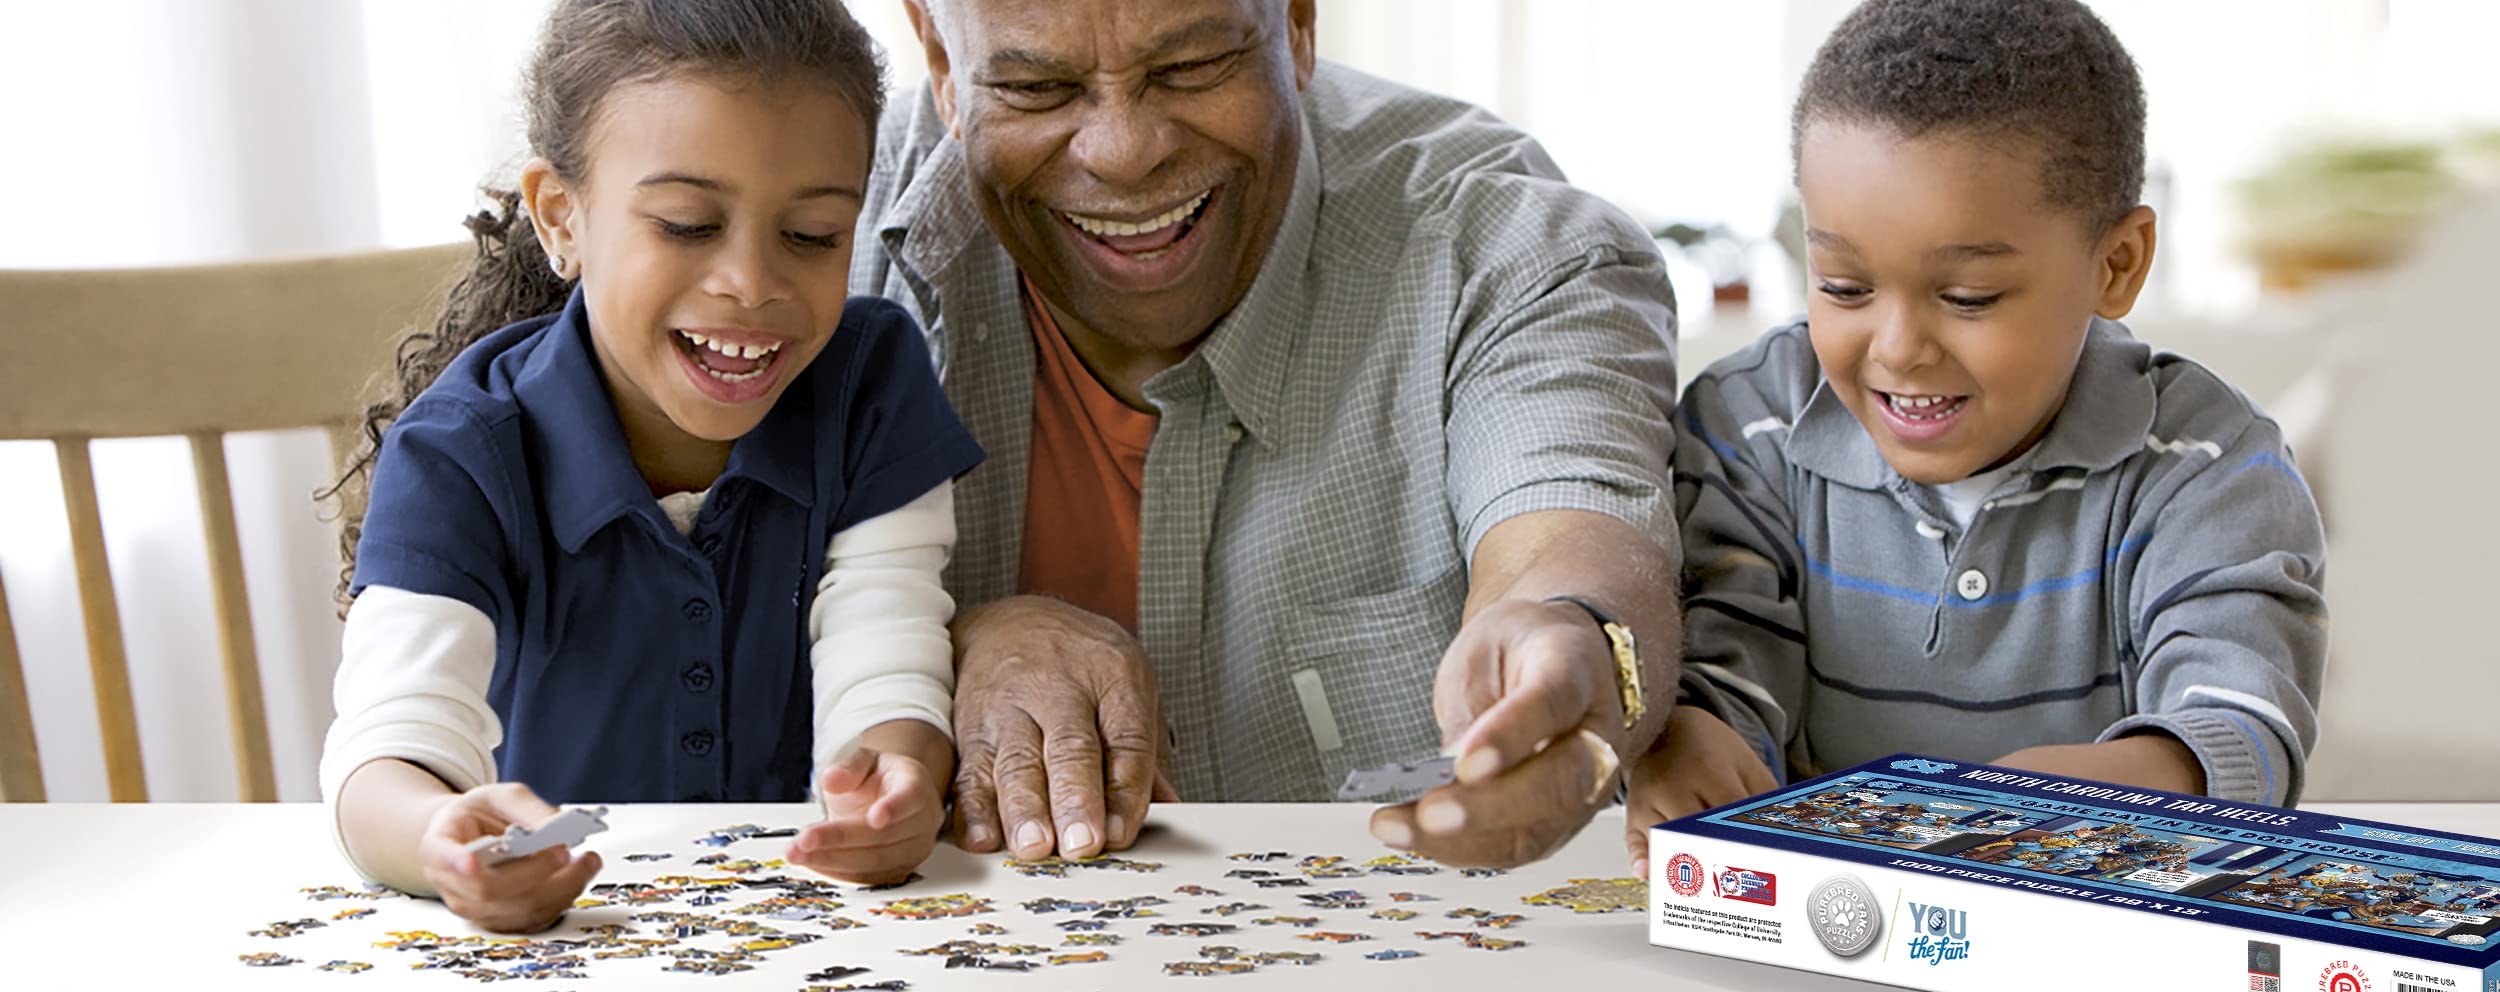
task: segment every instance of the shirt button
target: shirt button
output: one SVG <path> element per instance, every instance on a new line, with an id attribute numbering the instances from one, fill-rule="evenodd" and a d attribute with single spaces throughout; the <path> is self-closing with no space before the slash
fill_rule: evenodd
<path id="1" fill-rule="evenodd" d="M 691 692 L 700 693 L 707 691 L 713 685 L 715 677 L 713 669 L 707 664 L 697 662 L 685 669 L 681 676 L 681 680 L 686 689 Z"/>
<path id="2" fill-rule="evenodd" d="M 1989 588 L 1989 579 L 1981 572 L 1973 568 L 1964 572 L 1957 578 L 1956 591 L 1964 600 L 1975 601 L 1986 596 Z"/>
<path id="3" fill-rule="evenodd" d="M 1245 435 L 1245 428 L 1238 422 L 1227 424 L 1224 429 L 1224 436 L 1228 444 L 1237 444 L 1242 441 Z"/>
<path id="4" fill-rule="evenodd" d="M 681 739 L 681 746 L 687 754 L 700 757 L 709 753 L 713 748 L 715 741 L 714 737 L 709 731 L 699 730 L 684 735 Z"/>
<path id="5" fill-rule="evenodd" d="M 688 600 L 683 607 L 683 614 L 689 621 L 698 622 L 705 621 L 711 614 L 711 606 L 704 600 L 698 598 Z"/>

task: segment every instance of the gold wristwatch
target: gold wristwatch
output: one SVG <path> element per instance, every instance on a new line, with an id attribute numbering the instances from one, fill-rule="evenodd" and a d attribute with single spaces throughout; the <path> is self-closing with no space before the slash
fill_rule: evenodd
<path id="1" fill-rule="evenodd" d="M 1610 644 L 1624 716 L 1624 728 L 1629 732 L 1646 712 L 1644 676 L 1634 635 L 1629 627 L 1615 620 L 1590 602 L 1578 596 L 1562 595 L 1547 598 L 1547 602 L 1569 603 L 1586 612 L 1598 625 Z"/>

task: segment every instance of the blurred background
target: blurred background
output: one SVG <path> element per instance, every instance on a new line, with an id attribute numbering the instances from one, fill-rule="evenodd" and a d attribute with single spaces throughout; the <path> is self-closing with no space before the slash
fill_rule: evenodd
<path id="1" fill-rule="evenodd" d="M 2282 419 L 2329 514 L 2336 649 L 2311 799 L 2500 798 L 2500 655 L 2470 621 L 2493 588 L 2478 563 L 2500 549 L 2484 492 L 2500 480 L 2500 450 L 2482 439 L 2500 328 L 2483 296 L 2500 270 L 2500 4 L 2481 0 L 2102 0 L 2092 3 L 2137 58 L 2149 93 L 2152 202 L 2163 220 L 2156 275 L 2131 324 L 2141 337 L 2209 364 Z M 0 128 L 16 151 L 0 156 L 0 188 L 10 192 L 0 268 L 93 268 L 270 258 L 458 241 L 479 181 L 508 173 L 523 155 L 514 91 L 546 0 L 0 0 Z M 1680 367 L 1686 378 L 1799 310 L 1803 276 L 1778 234 L 1792 203 L 1786 124 L 1798 77 L 1849 0 L 1319 0 L 1322 56 L 1481 104 L 1537 135 L 1569 174 L 1661 234 L 1684 316 Z M 110 556 L 121 599 L 151 796 L 162 801 L 234 799 L 211 617 L 189 455 L 179 439 L 100 440 L 93 449 Z M 314 431 L 234 436 L 227 441 L 283 798 L 317 799 L 313 776 L 337 654 L 335 533 L 308 496 L 332 478 L 326 442 Z M 98 800 L 105 794 L 61 493 L 47 444 L 0 442 L 0 558 L 53 800 Z M 852 7 L 888 47 L 898 88 L 924 77 L 899 0 L 858 0 Z"/>

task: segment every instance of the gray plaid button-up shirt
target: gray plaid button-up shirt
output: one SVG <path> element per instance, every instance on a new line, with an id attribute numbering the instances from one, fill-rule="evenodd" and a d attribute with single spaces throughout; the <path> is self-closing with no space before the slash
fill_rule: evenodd
<path id="1" fill-rule="evenodd" d="M 1189 358 L 1144 385 L 1161 417 L 1148 454 L 1143 500 L 1139 635 L 1156 668 L 1166 717 L 1177 733 L 1175 784 L 1191 800 L 1323 800 L 1351 768 L 1435 753 L 1441 743 L 1430 700 L 1437 663 L 1459 627 L 1474 546 L 1496 523 L 1527 512 L 1569 508 L 1612 514 L 1675 548 L 1668 475 L 1674 381 L 1671 290 L 1653 241 L 1611 205 L 1568 185 L 1536 142 L 1476 108 L 1326 64 L 1303 95 L 1304 138 L 1287 216 L 1250 291 Z M 1013 264 L 973 204 L 964 159 L 924 88 L 883 120 L 851 287 L 898 300 L 922 321 L 954 405 L 991 457 L 958 484 L 959 545 L 947 581 L 965 606 L 1017 593 L 1035 364 Z"/>

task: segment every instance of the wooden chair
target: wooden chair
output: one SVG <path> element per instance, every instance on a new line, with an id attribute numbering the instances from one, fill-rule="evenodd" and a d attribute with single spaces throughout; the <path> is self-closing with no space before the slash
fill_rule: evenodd
<path id="1" fill-rule="evenodd" d="M 242 798 L 250 802 L 276 799 L 267 723 L 223 448 L 225 432 L 324 427 L 330 430 L 334 455 L 354 441 L 367 380 L 389 367 L 396 336 L 424 317 L 472 250 L 462 244 L 311 259 L 152 269 L 0 272 L 0 440 L 48 439 L 56 446 L 112 801 L 145 801 L 146 790 L 129 678 L 89 455 L 92 438 L 178 435 L 188 438 L 194 459 Z M 16 639 L 0 585 L 0 801 L 43 801 L 44 788 Z"/>

